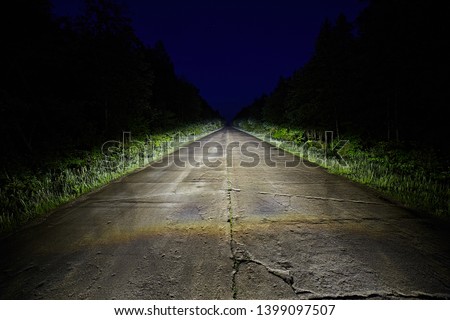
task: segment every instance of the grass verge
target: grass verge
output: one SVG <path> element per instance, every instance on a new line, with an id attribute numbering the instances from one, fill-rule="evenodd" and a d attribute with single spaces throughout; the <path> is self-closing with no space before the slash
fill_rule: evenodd
<path id="1" fill-rule="evenodd" d="M 163 157 L 164 155 L 173 151 L 182 143 L 186 143 L 219 129 L 223 124 L 219 121 L 195 124 L 167 132 L 128 141 L 111 141 L 100 148 L 90 151 L 79 152 L 63 159 L 57 159 L 40 166 L 39 169 L 21 168 L 10 172 L 4 171 L 0 178 L 0 234 L 5 234 L 37 217 L 49 212 L 53 209 L 78 197 L 83 194 L 96 189 L 114 180 Z"/>
<path id="2" fill-rule="evenodd" d="M 308 139 L 307 134 L 304 130 L 283 127 L 250 120 L 245 120 L 235 123 L 237 127 L 263 140 L 268 141 L 277 146 L 325 168 L 331 173 L 345 176 L 352 180 L 368 186 L 380 191 L 385 195 L 401 203 L 407 207 L 442 217 L 450 217 L 450 169 L 447 160 L 431 149 L 404 143 L 377 142 L 364 146 L 359 137 L 351 137 L 345 145 L 339 151 L 339 155 L 329 152 L 325 154 L 325 150 L 333 150 L 337 142 L 326 145 L 323 140 L 315 141 Z"/>

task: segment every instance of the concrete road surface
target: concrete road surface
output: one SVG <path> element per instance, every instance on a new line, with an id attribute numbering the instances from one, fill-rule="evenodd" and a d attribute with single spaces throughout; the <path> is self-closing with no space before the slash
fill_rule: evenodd
<path id="1" fill-rule="evenodd" d="M 159 163 L 128 176 L 59 209 L 42 222 L 26 228 L 0 241 L 0 299 L 324 299 L 341 298 L 406 299 L 450 298 L 450 235 L 448 226 L 404 209 L 382 198 L 374 192 L 340 177 L 331 175 L 320 169 L 300 163 L 293 167 L 286 167 L 286 163 L 292 163 L 293 157 L 237 130 L 225 128 L 192 145 L 169 156 L 167 164 Z"/>

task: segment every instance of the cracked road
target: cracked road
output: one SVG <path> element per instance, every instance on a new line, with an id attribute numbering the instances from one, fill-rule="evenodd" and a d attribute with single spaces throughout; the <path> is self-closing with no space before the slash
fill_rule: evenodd
<path id="1" fill-rule="evenodd" d="M 382 198 L 375 192 L 337 176 L 330 175 L 322 169 L 301 164 L 293 168 L 286 168 L 283 164 L 293 156 L 276 149 L 268 150 L 266 143 L 258 146 L 259 140 L 237 130 L 226 128 L 202 139 L 200 144 L 210 143 L 207 166 L 202 152 L 196 152 L 196 164 L 192 161 L 184 167 L 177 166 L 175 159 L 187 159 L 196 145 L 183 148 L 168 157 L 168 166 L 151 166 L 127 176 L 60 208 L 39 223 L 35 223 L 0 241 L 0 299 L 330 299 L 334 298 L 411 299 L 450 298 L 450 233 L 447 225 L 404 209 Z M 250 141 L 252 159 L 241 153 L 239 147 L 225 148 Z M 254 167 L 247 165 L 258 155 L 260 160 Z M 277 163 L 276 167 L 268 166 L 265 161 L 269 158 Z"/>

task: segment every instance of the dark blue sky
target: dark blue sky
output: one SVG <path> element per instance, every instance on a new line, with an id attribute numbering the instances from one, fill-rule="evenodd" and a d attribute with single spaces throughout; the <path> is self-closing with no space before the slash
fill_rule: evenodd
<path id="1" fill-rule="evenodd" d="M 307 61 L 313 52 L 315 40 L 321 25 L 325 18 L 333 20 L 342 12 L 352 21 L 367 3 L 359 0 L 269 0 L 236 0 L 198 1 L 162 0 L 156 1 L 128 0 L 119 2 L 128 7 L 128 12 L 137 36 L 145 43 L 152 47 L 157 40 L 162 40 L 174 64 L 177 74 L 184 77 L 198 87 L 202 96 L 208 101 L 213 108 L 218 110 L 229 119 L 243 107 L 249 104 L 263 93 L 269 93 L 275 86 L 280 76 L 288 76 Z M 53 0 L 55 14 L 72 14 L 79 12 L 82 0 Z"/>

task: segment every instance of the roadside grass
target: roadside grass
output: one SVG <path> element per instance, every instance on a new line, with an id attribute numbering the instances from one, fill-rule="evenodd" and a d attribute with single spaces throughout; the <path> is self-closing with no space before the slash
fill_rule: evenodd
<path id="1" fill-rule="evenodd" d="M 235 123 L 237 127 L 253 135 L 325 168 L 331 173 L 345 176 L 352 180 L 378 190 L 388 197 L 401 203 L 407 207 L 441 217 L 450 217 L 450 169 L 448 164 L 431 149 L 411 145 L 383 142 L 377 142 L 369 147 L 363 147 L 358 137 L 350 137 L 348 142 L 339 152 L 340 157 L 335 155 L 325 154 L 325 144 L 321 141 L 306 140 L 305 130 L 282 127 L 250 120 L 245 120 Z M 332 149 L 334 145 L 328 145 L 327 148 Z"/>
<path id="2" fill-rule="evenodd" d="M 76 198 L 83 194 L 96 189 L 114 180 L 150 163 L 159 159 L 176 148 L 178 143 L 173 143 L 173 137 L 182 136 L 183 140 L 179 139 L 179 144 L 188 142 L 222 127 L 222 123 L 218 121 L 213 121 L 206 123 L 193 124 L 173 131 L 157 134 L 130 141 L 123 145 L 118 141 L 104 146 L 103 153 L 99 148 L 95 150 L 80 152 L 64 159 L 57 159 L 47 163 L 37 170 L 26 168 L 17 169 L 13 172 L 4 171 L 0 177 L 0 234 L 5 234 L 37 217 L 41 216 L 55 208 Z"/>

